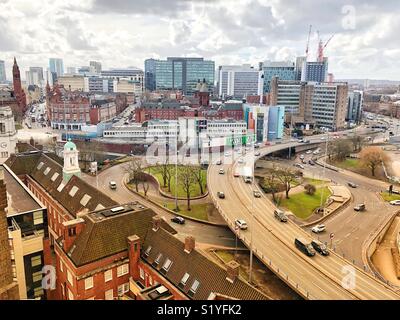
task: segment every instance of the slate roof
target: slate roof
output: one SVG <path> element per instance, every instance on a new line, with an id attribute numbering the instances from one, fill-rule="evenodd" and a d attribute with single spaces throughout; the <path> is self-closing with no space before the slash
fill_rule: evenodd
<path id="1" fill-rule="evenodd" d="M 35 153 L 19 154 L 8 159 L 6 163 L 16 175 L 20 175 L 25 174 L 29 175 L 56 200 L 75 218 L 77 213 L 85 209 L 92 211 L 117 205 L 115 201 L 94 187 L 87 183 L 81 178 L 74 176 L 61 188 L 63 178 L 62 165 L 41 152 Z M 87 203 L 81 199 L 86 195 L 90 197 Z M 74 195 L 69 191 L 78 189 Z"/>
<path id="2" fill-rule="evenodd" d="M 161 228 L 155 231 L 149 227 L 142 249 L 142 259 L 151 265 L 161 252 L 162 257 L 157 268 L 153 266 L 151 267 L 159 272 L 168 258 L 173 262 L 168 272 L 162 273 L 164 277 L 192 299 L 197 300 L 205 300 L 209 298 L 212 293 L 243 300 L 264 300 L 268 299 L 265 295 L 250 285 L 239 278 L 232 283 L 227 280 L 227 271 L 219 266 L 195 249 L 188 253 L 184 251 L 185 244 Z M 200 283 L 196 293 L 192 296 L 188 295 L 192 285 L 195 280 Z M 180 287 L 179 285 L 186 272 L 190 275 L 185 285 Z M 149 246 L 153 247 L 147 257 L 145 253 Z"/>

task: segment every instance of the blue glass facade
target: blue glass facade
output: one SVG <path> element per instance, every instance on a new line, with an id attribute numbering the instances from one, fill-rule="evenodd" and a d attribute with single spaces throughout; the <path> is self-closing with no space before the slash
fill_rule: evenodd
<path id="1" fill-rule="evenodd" d="M 325 82 L 326 80 L 328 69 L 328 64 L 326 60 L 323 62 L 307 62 L 306 67 L 306 77 L 305 81 L 318 82 Z"/>
<path id="2" fill-rule="evenodd" d="M 270 91 L 270 86 L 272 78 L 276 76 L 281 80 L 295 80 L 296 78 L 296 74 L 295 67 L 294 65 L 292 66 L 281 66 L 277 67 L 271 66 L 263 67 L 264 75 L 264 93 L 269 93 Z"/>

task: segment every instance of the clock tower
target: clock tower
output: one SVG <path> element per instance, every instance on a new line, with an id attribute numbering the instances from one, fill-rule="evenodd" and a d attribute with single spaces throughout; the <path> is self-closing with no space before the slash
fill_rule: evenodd
<path id="1" fill-rule="evenodd" d="M 12 154 L 16 153 L 17 133 L 15 126 L 14 118 L 12 110 L 9 106 L 0 106 L 0 164 L 3 164 L 10 156 Z"/>
<path id="2" fill-rule="evenodd" d="M 69 181 L 70 178 L 74 175 L 80 176 L 81 172 L 79 165 L 78 159 L 78 155 L 79 151 L 78 152 L 76 145 L 70 140 L 72 139 L 68 139 L 68 142 L 64 145 L 63 156 L 64 160 L 63 173 L 63 180 L 65 183 Z"/>

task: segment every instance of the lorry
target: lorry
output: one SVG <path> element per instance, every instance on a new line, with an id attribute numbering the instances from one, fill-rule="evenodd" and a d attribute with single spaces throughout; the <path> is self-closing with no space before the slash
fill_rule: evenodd
<path id="1" fill-rule="evenodd" d="M 252 172 L 252 168 L 250 167 L 243 167 L 243 171 L 242 173 L 245 183 L 252 183 L 253 177 Z"/>

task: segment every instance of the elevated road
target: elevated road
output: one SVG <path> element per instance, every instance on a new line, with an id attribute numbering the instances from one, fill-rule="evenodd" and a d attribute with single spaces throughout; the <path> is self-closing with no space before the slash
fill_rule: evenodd
<path id="1" fill-rule="evenodd" d="M 311 258 L 306 256 L 295 247 L 294 240 L 297 236 L 312 240 L 309 234 L 290 220 L 286 223 L 282 223 L 274 218 L 273 213 L 275 207 L 267 197 L 254 198 L 252 191 L 258 189 L 254 183 L 246 184 L 242 178 L 236 178 L 232 175 L 242 166 L 251 166 L 254 160 L 253 152 L 243 156 L 245 164 L 234 163 L 229 165 L 224 163 L 225 174 L 219 174 L 219 169 L 223 166 L 210 165 L 208 172 L 208 186 L 211 197 L 217 208 L 232 230 L 237 233 L 240 238 L 247 247 L 252 248 L 259 259 L 289 285 L 301 295 L 307 299 L 361 299 L 365 300 L 384 299 L 392 299 L 399 300 L 400 296 L 386 285 L 331 251 L 329 256 L 325 257 L 318 254 Z M 273 152 L 300 145 L 296 142 L 289 142 L 260 149 L 260 154 L 257 159 Z M 247 221 L 249 228 L 245 231 L 235 230 L 235 219 L 243 219 Z M 226 199 L 218 199 L 217 191 L 224 191 Z M 310 139 L 311 143 L 322 142 L 320 137 Z"/>

